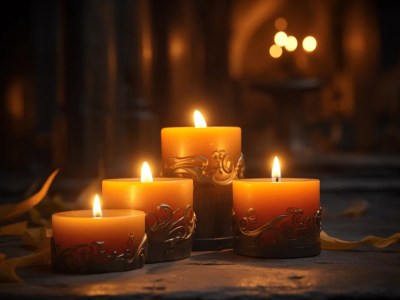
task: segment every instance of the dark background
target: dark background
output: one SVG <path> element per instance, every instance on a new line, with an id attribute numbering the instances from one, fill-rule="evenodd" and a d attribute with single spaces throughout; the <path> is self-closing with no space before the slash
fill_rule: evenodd
<path id="1" fill-rule="evenodd" d="M 242 127 L 243 150 L 247 164 L 247 176 L 269 176 L 269 160 L 276 154 L 281 156 L 284 176 L 295 176 L 346 179 L 362 178 L 386 184 L 396 190 L 400 176 L 400 22 L 398 1 L 355 1 L 195 0 L 145 1 L 111 0 L 53 1 L 16 0 L 2 5 L 0 12 L 0 174 L 2 195 L 19 188 L 20 179 L 43 177 L 56 167 L 62 170 L 60 177 L 66 179 L 133 176 L 142 160 L 147 159 L 160 172 L 160 129 L 167 126 L 192 126 L 192 113 L 195 108 L 202 110 L 209 125 L 229 125 Z M 273 24 L 279 16 L 288 21 L 286 32 L 297 37 L 300 46 L 293 52 L 285 51 L 280 58 L 274 59 L 267 53 L 277 30 Z M 307 54 L 301 47 L 301 39 L 312 34 L 318 41 L 317 50 Z"/>

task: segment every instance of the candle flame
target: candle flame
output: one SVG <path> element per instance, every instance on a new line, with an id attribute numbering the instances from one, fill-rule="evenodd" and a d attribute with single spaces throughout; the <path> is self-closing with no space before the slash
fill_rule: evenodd
<path id="1" fill-rule="evenodd" d="M 195 110 L 194 113 L 194 123 L 196 128 L 206 128 L 207 126 L 206 122 L 199 110 Z"/>
<path id="2" fill-rule="evenodd" d="M 153 182 L 153 179 L 151 170 L 149 165 L 146 161 L 142 164 L 141 175 L 141 182 Z"/>
<path id="3" fill-rule="evenodd" d="M 93 217 L 102 217 L 102 210 L 101 208 L 99 196 L 96 194 L 94 198 L 93 207 Z"/>
<path id="4" fill-rule="evenodd" d="M 279 182 L 281 179 L 281 174 L 279 161 L 277 156 L 275 156 L 272 169 L 272 180 L 276 182 Z"/>

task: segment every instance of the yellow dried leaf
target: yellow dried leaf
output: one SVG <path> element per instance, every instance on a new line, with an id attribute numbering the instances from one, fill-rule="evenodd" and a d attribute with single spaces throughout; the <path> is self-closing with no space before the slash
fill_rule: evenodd
<path id="1" fill-rule="evenodd" d="M 47 248 L 40 249 L 40 250 L 28 255 L 20 257 L 10 259 L 10 261 L 15 260 L 16 262 L 16 268 L 21 268 L 32 267 L 36 266 L 49 265 L 51 262 L 51 256 L 50 247 L 45 247 Z"/>
<path id="2" fill-rule="evenodd" d="M 14 260 L 15 261 L 6 260 L 2 260 L 4 261 L 0 261 L 0 281 L 5 282 L 20 282 L 22 281 L 16 273 L 15 270 L 17 262 Z"/>
<path id="3" fill-rule="evenodd" d="M 18 236 L 23 234 L 27 228 L 27 222 L 25 221 L 21 222 L 3 226 L 0 227 L 0 236 L 5 235 L 18 235 Z"/>
<path id="4" fill-rule="evenodd" d="M 36 225 L 44 226 L 48 226 L 49 225 L 49 221 L 41 217 L 41 213 L 35 208 L 31 208 L 29 211 L 30 220 Z"/>
<path id="5" fill-rule="evenodd" d="M 46 229 L 45 227 L 41 227 L 39 228 L 29 228 L 25 231 L 21 237 L 22 240 L 24 244 L 25 245 L 37 248 L 41 245 L 43 240 L 46 239 Z"/>
<path id="6" fill-rule="evenodd" d="M 8 214 L 9 213 L 14 209 L 15 205 L 16 204 L 3 204 L 1 205 L 0 206 L 0 216 L 4 214 Z"/>
<path id="7" fill-rule="evenodd" d="M 386 238 L 382 237 L 372 236 L 367 236 L 362 239 L 358 241 L 347 241 L 335 238 L 328 235 L 325 231 L 321 231 L 320 237 L 321 239 L 321 248 L 325 250 L 351 250 L 358 247 L 363 246 L 369 245 L 379 249 L 382 249 L 396 243 L 400 243 L 400 233 L 396 233 Z"/>
<path id="8" fill-rule="evenodd" d="M 12 209 L 9 208 L 9 205 L 6 206 L 4 210 L 0 210 L 0 222 L 6 221 L 12 219 L 21 215 L 25 213 L 30 209 L 36 205 L 45 197 L 50 186 L 53 180 L 57 174 L 59 170 L 57 168 L 46 180 L 41 189 L 35 194 L 31 196 L 17 204 L 12 206 Z"/>
<path id="9" fill-rule="evenodd" d="M 0 281 L 15 282 L 22 282 L 21 278 L 16 274 L 16 269 L 19 268 L 38 266 L 50 264 L 50 247 L 47 247 L 31 254 L 20 257 L 13 258 L 1 261 L 0 262 Z"/>
<path id="10" fill-rule="evenodd" d="M 361 216 L 365 214 L 369 208 L 369 204 L 366 200 L 360 199 L 353 201 L 350 205 L 350 206 L 343 210 L 339 215 L 341 216 L 356 217 Z"/>

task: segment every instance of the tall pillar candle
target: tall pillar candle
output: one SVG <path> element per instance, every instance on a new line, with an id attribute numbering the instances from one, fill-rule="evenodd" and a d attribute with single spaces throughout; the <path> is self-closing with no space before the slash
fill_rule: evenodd
<path id="1" fill-rule="evenodd" d="M 163 169 L 164 176 L 185 177 L 194 179 L 194 207 L 197 217 L 197 226 L 194 239 L 193 250 L 218 250 L 232 247 L 231 211 L 232 207 L 232 189 L 231 184 L 234 179 L 243 177 L 244 164 L 241 149 L 241 129 L 237 127 L 207 127 L 203 118 L 195 111 L 195 127 L 171 127 L 162 129 L 161 134 Z"/>

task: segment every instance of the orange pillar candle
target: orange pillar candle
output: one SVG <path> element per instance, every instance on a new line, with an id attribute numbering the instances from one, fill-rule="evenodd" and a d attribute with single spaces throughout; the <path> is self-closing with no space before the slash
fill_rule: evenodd
<path id="1" fill-rule="evenodd" d="M 194 250 L 217 250 L 232 247 L 231 217 L 232 201 L 232 193 L 231 184 L 233 179 L 242 178 L 243 168 L 243 163 L 241 149 L 241 129 L 237 127 L 207 127 L 206 122 L 199 112 L 195 110 L 194 117 L 195 127 L 176 127 L 162 128 L 161 137 L 163 168 L 164 176 L 185 177 L 194 179 L 194 208 L 198 218 L 194 241 Z"/>
<path id="2" fill-rule="evenodd" d="M 149 252 L 146 262 L 170 261 L 185 258 L 190 256 L 191 248 L 191 237 L 194 230 L 195 222 L 195 216 L 193 210 L 193 180 L 180 178 L 153 178 L 148 164 L 145 162 L 142 167 L 142 174 L 141 178 L 132 178 L 106 179 L 102 181 L 102 192 L 104 207 L 109 208 L 126 208 L 142 210 L 146 213 L 146 230 L 149 241 Z"/>
<path id="3" fill-rule="evenodd" d="M 99 199 L 96 195 L 92 211 L 88 210 L 67 211 L 53 214 L 52 219 L 52 229 L 53 233 L 52 244 L 53 249 L 52 254 L 53 267 L 56 271 L 60 271 L 84 273 L 95 273 L 113 271 L 120 271 L 139 268 L 143 266 L 146 247 L 145 224 L 145 214 L 141 211 L 127 209 L 109 210 L 101 210 Z"/>
<path id="4" fill-rule="evenodd" d="M 195 111 L 195 127 L 175 127 L 163 128 L 161 132 L 162 156 L 164 164 L 168 164 L 168 160 L 172 158 L 191 157 L 201 157 L 207 160 L 209 164 L 207 167 L 209 171 L 217 171 L 220 167 L 218 157 L 225 158 L 226 165 L 222 167 L 233 168 L 238 161 L 241 155 L 241 127 L 207 127 L 205 121 L 201 116 L 198 111 Z M 229 177 L 232 172 L 214 172 L 210 175 L 215 177 L 215 181 L 225 181 L 224 176 Z M 200 176 L 207 174 L 199 174 Z M 206 180 L 209 178 L 203 178 Z M 229 167 L 228 163 L 229 158 Z"/>
<path id="5" fill-rule="evenodd" d="M 300 257 L 316 255 L 320 253 L 320 184 L 318 179 L 280 178 L 280 172 L 277 158 L 275 158 L 272 179 L 263 178 L 235 180 L 233 184 L 233 201 L 235 234 L 234 249 L 239 254 L 263 257 Z"/>

